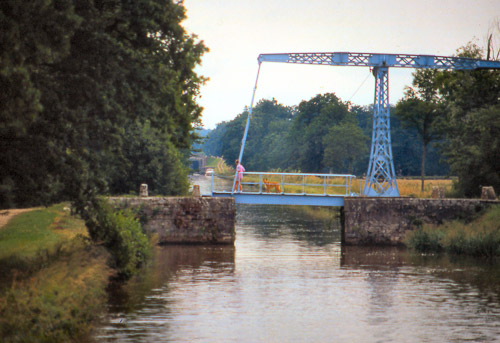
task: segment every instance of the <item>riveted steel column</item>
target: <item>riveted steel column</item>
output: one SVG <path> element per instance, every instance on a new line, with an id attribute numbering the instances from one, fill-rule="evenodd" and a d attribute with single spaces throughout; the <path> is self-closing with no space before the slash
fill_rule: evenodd
<path id="1" fill-rule="evenodd" d="M 375 92 L 372 143 L 368 171 L 363 191 L 363 195 L 368 196 L 378 196 L 382 197 L 399 196 L 399 192 L 395 175 L 393 161 L 390 134 L 390 115 L 389 96 L 388 73 L 388 67 L 375 67 L 373 71 L 375 78 Z"/>

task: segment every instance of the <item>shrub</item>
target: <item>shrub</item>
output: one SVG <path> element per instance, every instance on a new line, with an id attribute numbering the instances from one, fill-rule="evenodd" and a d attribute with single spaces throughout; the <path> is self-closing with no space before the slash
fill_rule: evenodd
<path id="1" fill-rule="evenodd" d="M 444 235 L 442 231 L 431 228 L 427 228 L 423 229 L 419 229 L 410 234 L 406 244 L 411 248 L 417 251 L 427 253 L 432 252 L 436 253 L 444 251 L 443 250 L 442 240 Z"/>
<path id="2" fill-rule="evenodd" d="M 91 208 L 86 209 L 84 217 L 91 239 L 98 244 L 102 244 L 110 253 L 112 257 L 109 265 L 116 270 L 119 278 L 126 279 L 132 276 L 137 270 L 147 259 L 150 254 L 150 244 L 148 238 L 143 232 L 140 224 L 131 211 L 125 210 L 116 211 L 104 200 L 100 200 Z"/>
<path id="3" fill-rule="evenodd" d="M 452 254 L 474 256 L 491 258 L 500 256 L 500 206 L 494 206 L 489 209 L 479 217 L 468 223 L 457 221 L 450 222 L 438 227 L 426 226 L 409 234 L 407 240 L 407 245 L 414 250 L 421 252 L 438 252 L 445 251 Z"/>

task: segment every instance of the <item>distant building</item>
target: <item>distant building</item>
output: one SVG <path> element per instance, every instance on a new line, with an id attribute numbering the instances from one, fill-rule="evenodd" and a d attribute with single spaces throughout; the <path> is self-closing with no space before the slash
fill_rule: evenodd
<path id="1" fill-rule="evenodd" d="M 191 163 L 190 168 L 194 171 L 204 173 L 206 168 L 206 164 L 207 158 L 208 157 L 203 154 L 195 154 L 188 159 Z"/>

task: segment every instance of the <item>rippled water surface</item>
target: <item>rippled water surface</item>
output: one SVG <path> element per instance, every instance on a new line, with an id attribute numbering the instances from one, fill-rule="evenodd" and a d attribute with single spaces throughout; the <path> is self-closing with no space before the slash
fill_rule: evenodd
<path id="1" fill-rule="evenodd" d="M 111 295 L 108 316 L 95 337 L 98 342 L 459 342 L 465 341 L 500 342 L 500 266 L 476 260 L 451 260 L 445 257 L 412 255 L 401 249 L 387 248 L 341 247 L 339 220 L 317 216 L 293 207 L 237 206 L 237 238 L 235 246 L 166 246 L 157 248 L 154 262 L 141 276 L 124 287 L 115 289 Z"/>

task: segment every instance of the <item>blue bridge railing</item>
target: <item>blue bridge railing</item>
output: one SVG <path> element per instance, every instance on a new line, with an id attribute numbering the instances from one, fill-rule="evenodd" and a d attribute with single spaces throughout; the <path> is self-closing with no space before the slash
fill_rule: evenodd
<path id="1" fill-rule="evenodd" d="M 217 194 L 236 194 L 273 195 L 320 196 L 359 196 L 351 191 L 351 186 L 356 176 L 348 174 L 326 174 L 304 173 L 287 173 L 265 172 L 245 172 L 241 181 L 241 186 L 238 181 L 233 189 L 234 176 L 212 175 L 211 191 L 212 195 Z"/>

